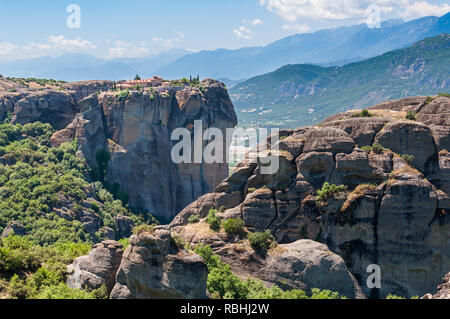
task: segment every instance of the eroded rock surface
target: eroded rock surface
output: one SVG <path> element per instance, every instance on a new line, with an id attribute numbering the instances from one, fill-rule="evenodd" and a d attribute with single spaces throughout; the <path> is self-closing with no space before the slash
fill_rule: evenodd
<path id="1" fill-rule="evenodd" d="M 78 102 L 80 112 L 66 128 L 54 134 L 51 142 L 56 146 L 76 138 L 79 144 L 79 154 L 84 157 L 92 168 L 98 168 L 98 152 L 107 151 L 111 154 L 105 179 L 112 185 L 116 184 L 129 195 L 130 204 L 134 207 L 141 207 L 164 220 L 170 220 L 184 207 L 204 194 L 212 191 L 228 174 L 228 164 L 175 164 L 171 157 L 172 148 L 177 141 L 171 141 L 172 133 L 176 128 L 188 128 L 193 142 L 194 134 L 194 121 L 201 121 L 204 130 L 211 128 L 218 128 L 226 138 L 226 129 L 234 127 L 238 122 L 225 86 L 221 83 L 211 80 L 204 80 L 201 84 L 203 88 L 188 87 L 177 89 L 170 89 L 166 92 L 131 92 L 123 97 L 117 92 L 104 92 L 98 95 L 92 95 Z M 224 143 L 223 155 L 227 153 L 228 145 Z M 203 141 L 204 147 L 209 141 Z"/>
<path id="2" fill-rule="evenodd" d="M 120 264 L 123 252 L 122 244 L 111 240 L 107 240 L 95 245 L 87 256 L 78 257 L 72 264 L 68 266 L 68 271 L 70 274 L 67 280 L 68 286 L 72 288 L 93 290 L 101 287 L 105 285 L 109 294 L 115 284 L 116 274 Z"/>
<path id="3" fill-rule="evenodd" d="M 133 235 L 130 240 L 130 244 L 125 251 L 117 275 L 117 280 L 110 297 L 114 299 L 203 299 L 207 298 L 206 282 L 208 271 L 203 259 L 199 256 L 176 246 L 168 229 L 158 228 L 152 233 L 145 233 L 138 235 Z"/>
<path id="4" fill-rule="evenodd" d="M 428 294 L 422 297 L 422 299 L 450 299 L 450 273 L 443 278 L 443 285 L 442 283 L 439 287 L 438 285 L 438 292 L 433 295 L 432 294 Z"/>
<path id="5" fill-rule="evenodd" d="M 210 233 L 199 225 L 194 226 L 187 223 L 189 216 L 195 214 L 203 219 L 211 208 L 225 208 L 222 218 L 242 218 L 249 231 L 262 231 L 268 228 L 281 245 L 293 243 L 301 239 L 312 239 L 326 244 L 330 250 L 343 257 L 348 268 L 357 279 L 367 296 L 383 297 L 390 293 L 405 296 L 422 295 L 436 287 L 450 268 L 450 209 L 449 141 L 450 127 L 447 120 L 450 107 L 450 98 L 436 97 L 431 101 L 424 96 L 387 102 L 370 108 L 371 117 L 355 117 L 356 111 L 351 111 L 331 117 L 318 126 L 284 131 L 278 155 L 283 164 L 277 173 L 262 176 L 260 164 L 245 161 L 238 165 L 236 171 L 216 188 L 215 192 L 205 195 L 185 208 L 172 222 L 171 227 L 188 242 L 210 244 L 219 255 L 239 272 L 255 274 L 264 266 L 263 262 L 241 247 L 231 245 L 225 233 Z M 382 289 L 374 290 L 366 288 L 367 266 L 378 263 L 382 271 Z M 317 202 L 317 192 L 326 182 L 345 185 L 347 189 L 322 202 Z M 408 111 L 415 115 L 416 121 L 406 120 Z M 374 143 L 380 143 L 384 149 L 371 148 Z M 242 252 L 231 254 L 234 248 Z"/>

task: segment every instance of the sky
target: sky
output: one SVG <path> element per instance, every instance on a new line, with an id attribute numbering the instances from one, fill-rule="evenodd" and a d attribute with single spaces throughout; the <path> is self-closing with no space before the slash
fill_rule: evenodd
<path id="1" fill-rule="evenodd" d="M 362 23 L 373 23 L 380 19 L 400 18 L 406 21 L 430 15 L 441 16 L 450 11 L 450 0 L 247 0 L 121 0 L 22 0 L 18 1 L 0 0 L 0 61 L 31 58 L 48 55 L 57 56 L 67 53 L 87 53 L 101 58 L 110 59 L 133 57 L 144 57 L 177 48 L 195 51 L 216 49 L 220 48 L 235 49 L 242 47 L 266 45 L 287 36 L 298 33 L 308 33 L 322 29 Z"/>

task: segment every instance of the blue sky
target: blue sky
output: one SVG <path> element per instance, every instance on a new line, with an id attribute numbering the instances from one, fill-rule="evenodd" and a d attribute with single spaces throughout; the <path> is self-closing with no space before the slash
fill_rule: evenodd
<path id="1" fill-rule="evenodd" d="M 382 20 L 397 18 L 408 20 L 428 15 L 443 15 L 450 10 L 449 0 L 347 0 L 343 1 L 333 0 L 161 0 L 136 1 L 100 0 L 30 0 L 12 1 L 0 0 L 0 60 L 8 60 L 46 55 L 55 56 L 71 52 L 82 52 L 105 58 L 135 57 L 146 56 L 174 48 L 181 48 L 195 51 L 222 48 L 233 49 L 245 46 L 265 45 L 291 34 L 311 32 L 324 28 L 328 28 L 365 22 L 368 15 L 367 7 L 375 4 Z M 81 10 L 81 27 L 72 29 L 67 27 L 67 7 L 71 4 L 77 4 Z"/>

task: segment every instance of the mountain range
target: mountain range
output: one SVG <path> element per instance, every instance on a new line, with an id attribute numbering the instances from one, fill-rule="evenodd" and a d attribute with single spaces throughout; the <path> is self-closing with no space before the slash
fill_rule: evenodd
<path id="1" fill-rule="evenodd" d="M 58 57 L 46 57 L 8 62 L 0 62 L 0 73 L 5 76 L 47 78 L 54 78 L 58 80 L 75 81 L 90 79 L 107 80 L 129 79 L 138 74 L 145 77 L 157 74 L 170 79 L 200 75 L 203 79 L 208 77 L 220 79 L 231 87 L 240 81 L 275 70 L 283 65 L 306 63 L 324 66 L 341 66 L 348 63 L 359 61 L 382 54 L 389 51 L 406 47 L 425 38 L 435 36 L 442 33 L 450 33 L 450 12 L 441 17 L 430 16 L 406 22 L 400 19 L 384 21 L 379 28 L 370 28 L 365 24 L 321 30 L 313 33 L 292 35 L 265 46 L 240 48 L 236 50 L 220 49 L 208 51 L 193 52 L 181 49 L 175 49 L 144 58 L 102 59 L 84 54 L 68 54 Z"/>
<path id="2" fill-rule="evenodd" d="M 152 77 L 157 68 L 175 61 L 190 51 L 179 49 L 175 49 L 143 58 L 126 58 L 110 60 L 98 58 L 87 54 L 79 53 L 75 53 L 67 54 L 57 57 L 46 56 L 32 59 L 18 60 L 10 62 L 0 62 L 0 73 L 5 76 L 30 78 L 28 77 L 43 78 L 50 78 L 68 81 L 80 81 L 89 79 L 106 80 L 117 80 L 134 78 L 136 74 L 146 77 Z"/>
<path id="3" fill-rule="evenodd" d="M 240 125 L 251 125 L 276 126 L 294 128 L 300 126 L 314 124 L 337 112 L 368 106 L 387 100 L 416 95 L 432 95 L 442 92 L 448 92 L 450 88 L 449 76 L 450 72 L 450 34 L 442 34 L 435 37 L 425 39 L 407 48 L 392 51 L 373 58 L 339 67 L 323 67 L 315 65 L 305 64 L 287 65 L 273 72 L 252 78 L 231 88 L 230 93 L 238 114 Z"/>
<path id="4" fill-rule="evenodd" d="M 284 65 L 304 63 L 326 65 L 341 65 L 376 56 L 389 51 L 406 47 L 425 38 L 435 36 L 442 33 L 450 33 L 450 12 L 440 18 L 431 16 L 407 22 L 398 19 L 385 21 L 380 28 L 368 28 L 366 24 L 323 30 L 307 34 L 297 34 L 280 40 L 263 47 L 248 47 L 235 50 L 220 49 L 213 51 L 203 51 L 186 55 L 172 63 L 159 69 L 159 73 L 166 77 L 177 77 L 187 74 L 198 74 L 202 77 L 223 78 L 235 80 L 247 79 L 251 77 L 272 71 Z"/>

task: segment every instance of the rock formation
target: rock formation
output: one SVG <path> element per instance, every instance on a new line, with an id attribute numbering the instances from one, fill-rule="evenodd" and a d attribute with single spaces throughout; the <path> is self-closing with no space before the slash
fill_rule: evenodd
<path id="1" fill-rule="evenodd" d="M 293 243 L 300 239 L 312 239 L 323 242 L 334 252 L 343 257 L 350 271 L 355 275 L 367 296 L 383 297 L 390 293 L 405 296 L 422 295 L 436 287 L 450 268 L 449 216 L 450 210 L 450 155 L 449 151 L 450 122 L 450 98 L 436 97 L 431 101 L 424 96 L 389 102 L 369 108 L 370 117 L 362 117 L 356 110 L 333 116 L 317 126 L 283 131 L 278 150 L 271 152 L 280 159 L 280 170 L 273 175 L 261 175 L 260 164 L 245 160 L 239 164 L 235 172 L 218 186 L 214 192 L 203 196 L 185 208 L 171 223 L 172 229 L 190 242 L 205 242 L 205 230 L 193 230 L 187 221 L 193 213 L 204 219 L 210 208 L 225 208 L 222 218 L 242 218 L 250 231 L 263 231 L 268 228 L 280 244 Z M 367 267 L 372 264 L 380 265 L 382 273 L 380 290 L 366 287 Z M 347 186 L 347 190 L 337 193 L 318 201 L 317 192 L 326 182 Z M 213 249 L 226 261 L 228 240 L 216 234 L 214 240 L 208 239 Z M 405 118 L 409 110 L 418 119 L 414 121 Z"/>
<path id="2" fill-rule="evenodd" d="M 130 244 L 125 251 L 117 275 L 117 280 L 110 297 L 114 299 L 203 299 L 207 298 L 206 282 L 208 273 L 206 265 L 201 257 L 182 248 L 177 247 L 169 231 L 160 226 L 153 232 L 133 235 L 130 240 Z"/>
<path id="3" fill-rule="evenodd" d="M 101 287 L 105 285 L 109 294 L 115 284 L 115 277 L 120 264 L 123 252 L 122 244 L 111 240 L 108 240 L 95 245 L 87 256 L 78 257 L 68 268 L 69 276 L 67 280 L 68 286 L 72 288 L 93 290 Z"/>
<path id="4" fill-rule="evenodd" d="M 310 293 L 312 288 L 316 288 L 337 291 L 342 295 L 351 298 L 365 298 L 356 280 L 349 271 L 343 259 L 336 254 L 330 251 L 326 245 L 310 240 L 300 240 L 287 244 L 281 244 L 264 254 L 258 253 L 252 248 L 247 240 L 235 241 L 223 231 L 215 233 L 204 220 L 199 223 L 191 224 L 181 227 L 175 227 L 171 229 L 191 247 L 199 245 L 208 245 L 232 268 L 233 272 L 244 281 L 249 277 L 261 279 L 265 285 L 269 287 L 275 284 L 284 289 L 301 289 Z"/>
<path id="5" fill-rule="evenodd" d="M 5 238 L 13 234 L 19 236 L 25 236 L 26 234 L 26 230 L 24 226 L 22 224 L 15 221 L 11 221 L 8 225 L 3 231 L 0 237 L 1 238 Z"/>
<path id="6" fill-rule="evenodd" d="M 433 295 L 429 293 L 421 298 L 422 299 L 450 299 L 450 273 L 448 273 L 443 279 L 443 284 L 441 284 L 438 288 L 438 292 Z"/>
<path id="7" fill-rule="evenodd" d="M 63 129 L 74 119 L 75 114 L 79 112 L 78 101 L 98 91 L 111 88 L 114 82 L 109 81 L 88 81 L 60 84 L 56 86 L 47 85 L 45 86 L 34 83 L 28 83 L 24 80 L 18 79 L 14 82 L 0 77 L 0 88 L 2 92 L 0 95 L 0 119 L 4 119 L 8 113 L 12 115 L 12 123 L 23 124 L 38 121 L 51 124 L 55 129 Z"/>
<path id="8" fill-rule="evenodd" d="M 207 292 L 206 283 L 208 271 L 203 259 L 195 254 L 177 246 L 169 231 L 166 227 L 158 226 L 154 231 L 133 235 L 130 239 L 130 244 L 123 253 L 122 244 L 115 241 L 107 240 L 93 246 L 88 255 L 77 258 L 68 268 L 69 275 L 67 282 L 69 287 L 74 288 L 92 290 L 105 286 L 111 299 L 207 299 Z"/>
<path id="9" fill-rule="evenodd" d="M 117 92 L 104 92 L 98 95 L 92 95 L 78 102 L 80 112 L 66 128 L 56 133 L 52 138 L 52 142 L 56 146 L 63 142 L 77 139 L 80 149 L 80 155 L 84 157 L 92 168 L 99 167 L 97 154 L 106 150 L 110 155 L 105 178 L 108 183 L 119 185 L 121 190 L 128 194 L 130 203 L 133 207 L 143 208 L 154 215 L 166 220 L 173 218 L 180 210 L 203 194 L 210 192 L 228 175 L 228 164 L 175 164 L 171 158 L 172 148 L 176 141 L 171 140 L 172 132 L 177 128 L 186 128 L 190 130 L 193 139 L 193 121 L 201 121 L 204 129 L 211 128 L 220 129 L 225 137 L 227 128 L 232 128 L 238 124 L 233 107 L 225 87 L 222 83 L 211 80 L 203 80 L 200 88 L 190 87 L 171 89 L 166 92 L 132 92 L 124 95 Z M 224 155 L 228 150 L 226 143 L 224 143 Z M 204 146 L 209 142 L 203 141 Z"/>

